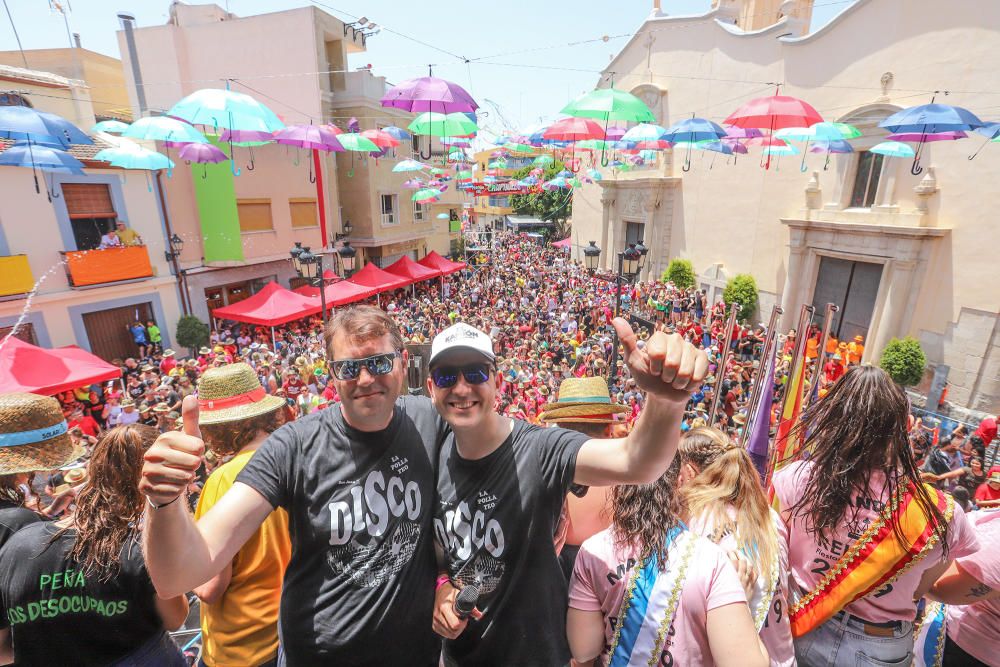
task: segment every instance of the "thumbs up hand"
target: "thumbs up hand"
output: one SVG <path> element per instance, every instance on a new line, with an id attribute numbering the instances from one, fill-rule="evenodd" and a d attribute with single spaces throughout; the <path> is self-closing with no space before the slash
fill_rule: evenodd
<path id="1" fill-rule="evenodd" d="M 165 505 L 184 494 L 189 483 L 194 479 L 195 473 L 200 465 L 205 447 L 198 424 L 198 404 L 196 396 L 189 396 L 184 399 L 182 406 L 182 414 L 184 426 L 182 431 L 172 431 L 160 435 L 145 454 L 139 489 L 154 505 Z"/>
<path id="2" fill-rule="evenodd" d="M 700 350 L 677 334 L 655 333 L 647 340 L 643 348 L 639 348 L 637 338 L 628 321 L 617 317 L 613 322 L 624 351 L 623 357 L 637 386 L 648 393 L 671 401 L 684 403 L 701 384 L 707 374 L 708 360 L 704 351 Z"/>

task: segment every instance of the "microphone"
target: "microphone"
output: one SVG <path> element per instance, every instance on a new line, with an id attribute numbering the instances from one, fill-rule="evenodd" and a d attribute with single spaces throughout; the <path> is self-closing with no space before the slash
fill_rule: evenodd
<path id="1" fill-rule="evenodd" d="M 454 611 L 459 618 L 466 619 L 470 617 L 478 602 L 480 597 L 480 585 L 473 583 L 463 587 L 458 593 L 453 604 Z"/>

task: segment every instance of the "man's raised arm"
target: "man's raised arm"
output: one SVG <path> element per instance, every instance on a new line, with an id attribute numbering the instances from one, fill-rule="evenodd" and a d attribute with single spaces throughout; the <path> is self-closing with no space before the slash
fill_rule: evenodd
<path id="1" fill-rule="evenodd" d="M 196 523 L 182 497 L 200 465 L 204 446 L 198 426 L 198 406 L 196 397 L 188 396 L 183 403 L 184 430 L 162 434 L 145 454 L 139 490 L 148 498 L 143 531 L 143 548 L 146 565 L 159 597 L 172 597 L 184 594 L 215 576 L 232 558 L 273 509 L 269 502 L 259 493 L 246 484 L 236 483 L 210 511 Z"/>

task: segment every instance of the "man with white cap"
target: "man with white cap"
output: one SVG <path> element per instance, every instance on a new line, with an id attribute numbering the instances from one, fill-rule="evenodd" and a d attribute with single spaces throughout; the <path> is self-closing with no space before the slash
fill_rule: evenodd
<path id="1" fill-rule="evenodd" d="M 645 409 L 627 438 L 594 439 L 585 434 L 558 428 L 542 428 L 497 414 L 494 403 L 502 379 L 497 376 L 492 342 L 486 334 L 461 322 L 445 329 L 432 342 L 427 385 L 437 411 L 451 427 L 439 454 L 434 529 L 442 569 L 437 588 L 433 629 L 446 638 L 443 655 L 445 665 L 566 665 L 570 659 L 565 630 L 567 588 L 553 546 L 553 537 L 567 491 L 572 483 L 591 486 L 652 482 L 665 472 L 677 449 L 684 407 L 692 390 L 700 385 L 709 367 L 706 355 L 677 335 L 655 333 L 641 349 L 632 328 L 621 318 L 614 321 L 632 377 L 649 398 Z M 460 589 L 472 586 L 479 619 L 471 625 L 454 610 Z"/>

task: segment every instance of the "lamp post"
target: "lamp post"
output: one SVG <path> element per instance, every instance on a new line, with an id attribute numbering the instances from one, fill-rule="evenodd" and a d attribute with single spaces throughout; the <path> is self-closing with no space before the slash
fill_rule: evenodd
<path id="1" fill-rule="evenodd" d="M 308 284 L 320 287 L 321 310 L 324 332 L 328 321 L 325 294 L 325 287 L 328 281 L 324 276 L 323 260 L 322 253 L 312 254 L 309 246 L 303 247 L 300 241 L 296 243 L 289 253 L 298 276 L 307 279 Z M 345 278 L 349 277 L 354 271 L 356 252 L 349 242 L 345 242 L 342 248 L 337 251 L 341 261 Z"/>
<path id="2" fill-rule="evenodd" d="M 166 261 L 171 262 L 181 255 L 183 247 L 183 241 L 175 232 L 169 240 L 170 249 L 164 251 Z"/>
<path id="3" fill-rule="evenodd" d="M 626 283 L 631 284 L 644 268 L 648 249 L 641 243 L 630 243 L 626 249 L 617 255 L 618 261 L 617 271 L 613 277 L 607 277 L 594 273 L 597 267 L 601 250 L 594 241 L 590 241 L 588 246 L 584 250 L 585 267 L 596 278 L 610 282 L 616 282 L 616 291 L 614 317 L 619 317 L 620 313 L 622 284 Z M 617 330 L 613 334 L 613 350 L 608 379 L 609 387 L 613 384 L 617 376 L 618 349 L 619 345 Z"/>

